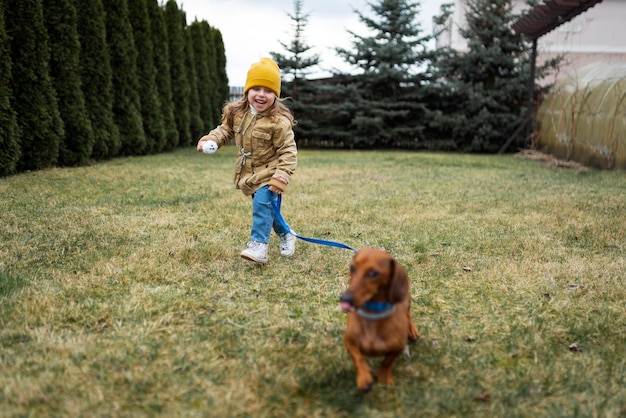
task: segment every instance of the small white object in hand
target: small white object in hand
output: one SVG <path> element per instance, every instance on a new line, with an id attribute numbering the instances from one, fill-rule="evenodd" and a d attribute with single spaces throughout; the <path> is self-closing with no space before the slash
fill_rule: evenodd
<path id="1" fill-rule="evenodd" d="M 212 154 L 216 152 L 218 148 L 218 146 L 216 142 L 212 140 L 208 140 L 202 144 L 202 147 L 203 153 L 208 154 Z"/>

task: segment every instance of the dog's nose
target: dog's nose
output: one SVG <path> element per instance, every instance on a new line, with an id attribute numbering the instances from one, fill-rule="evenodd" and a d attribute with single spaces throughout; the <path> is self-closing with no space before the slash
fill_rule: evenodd
<path id="1" fill-rule="evenodd" d="M 353 296 L 351 292 L 347 291 L 345 291 L 339 298 L 342 311 L 346 313 L 351 312 L 353 312 L 355 309 L 353 305 Z"/>
<path id="2" fill-rule="evenodd" d="M 347 291 L 346 291 L 341 294 L 340 299 L 339 297 L 340 302 L 352 303 L 353 301 L 353 296 L 351 292 Z"/>

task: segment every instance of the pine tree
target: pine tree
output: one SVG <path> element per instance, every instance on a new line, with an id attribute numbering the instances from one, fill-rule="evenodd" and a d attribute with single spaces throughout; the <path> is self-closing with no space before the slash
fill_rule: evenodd
<path id="1" fill-rule="evenodd" d="M 151 26 L 151 31 L 153 40 L 154 54 L 155 80 L 157 89 L 159 96 L 159 102 L 164 131 L 164 142 L 159 149 L 155 149 L 156 152 L 167 150 L 171 150 L 178 145 L 179 140 L 174 115 L 174 104 L 172 98 L 172 92 L 167 35 L 164 18 L 164 13 L 158 4 L 158 0 L 148 0 L 148 9 Z"/>
<path id="2" fill-rule="evenodd" d="M 80 51 L 80 44 L 77 29 L 77 14 L 71 0 L 44 0 L 44 20 L 50 42 L 50 72 L 58 99 L 59 111 L 65 127 L 63 140 L 60 145 L 58 161 L 60 165 L 69 166 L 76 166 L 86 164 L 92 153 L 94 141 L 91 123 L 86 107 L 85 100 L 81 86 Z"/>
<path id="3" fill-rule="evenodd" d="M 4 24 L 4 0 L 0 0 L 0 177 L 15 173 L 17 164 L 20 157 L 19 140 L 19 133 L 16 115 L 11 106 L 10 100 L 11 92 L 10 88 L 11 70 L 11 58 L 9 54 L 10 47 Z"/>
<path id="4" fill-rule="evenodd" d="M 447 103 L 446 108 L 441 110 L 437 119 L 440 126 L 449 131 L 457 149 L 469 152 L 497 152 L 524 117 L 529 71 L 529 55 L 530 45 L 522 36 L 513 32 L 509 27 L 520 17 L 513 13 L 511 0 L 470 0 L 467 5 L 466 16 L 467 26 L 460 31 L 468 43 L 468 52 L 451 51 L 436 64 L 436 71 L 442 84 L 441 95 L 443 99 L 441 103 Z"/>
<path id="5" fill-rule="evenodd" d="M 139 83 L 139 91 L 141 106 L 141 111 L 144 130 L 148 143 L 148 152 L 156 152 L 162 149 L 165 141 L 165 135 L 159 100 L 154 63 L 154 49 L 150 23 L 147 6 L 147 0 L 134 0 L 129 2 L 129 12 L 137 53 L 137 72 Z"/>
<path id="6" fill-rule="evenodd" d="M 21 133 L 20 138 L 21 157 L 17 164 L 18 171 L 35 170 L 53 166 L 57 161 L 61 141 L 63 137 L 63 123 L 59 113 L 56 95 L 52 83 L 49 70 L 50 56 L 41 0 L 5 0 L 5 23 L 8 35 L 11 40 L 12 74 L 12 97 L 11 104 L 16 114 Z"/>
<path id="7" fill-rule="evenodd" d="M 179 8 L 175 0 L 168 0 L 165 6 L 165 21 L 167 30 L 172 92 L 172 97 L 174 104 L 176 125 L 179 133 L 179 145 L 190 145 L 191 139 L 190 125 L 191 117 L 189 111 L 189 98 L 191 91 L 187 74 L 185 67 L 185 58 L 184 51 L 186 40 L 184 29 L 184 15 Z"/>
<path id="8" fill-rule="evenodd" d="M 132 27 L 129 18 L 129 13 L 126 0 L 107 0 L 103 3 L 105 7 L 107 42 L 110 52 L 113 79 L 114 97 L 113 107 L 114 119 L 120 132 L 122 146 L 120 151 L 122 155 L 142 155 L 149 151 L 147 141 L 143 127 L 137 70 L 137 52 L 135 47 Z"/>
<path id="9" fill-rule="evenodd" d="M 121 140 L 119 131 L 114 121 L 113 108 L 113 90 L 112 73 L 109 50 L 106 40 L 106 31 L 104 10 L 101 0 L 84 1 L 80 0 L 74 0 L 78 18 L 77 28 L 81 47 L 80 54 L 80 60 L 82 88 L 87 110 L 91 123 L 94 144 L 91 157 L 100 160 L 117 156 L 121 147 Z"/>
<path id="10" fill-rule="evenodd" d="M 419 3 L 405 0 L 380 0 L 369 4 L 376 17 L 372 19 L 357 11 L 359 18 L 369 29 L 371 35 L 363 36 L 350 32 L 354 39 L 352 49 L 337 48 L 337 53 L 350 64 L 358 68 L 361 72 L 355 79 L 357 96 L 351 98 L 354 102 L 354 112 L 351 117 L 349 128 L 353 136 L 352 147 L 405 147 L 414 148 L 424 135 L 424 116 L 426 112 L 421 86 L 425 78 L 423 68 L 431 57 L 426 43 L 432 38 L 424 34 L 417 19 Z"/>

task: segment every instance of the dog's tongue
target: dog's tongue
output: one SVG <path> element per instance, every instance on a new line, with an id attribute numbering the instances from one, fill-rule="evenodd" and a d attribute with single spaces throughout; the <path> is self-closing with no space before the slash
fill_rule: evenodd
<path id="1" fill-rule="evenodd" d="M 345 312 L 345 313 L 354 311 L 354 308 L 350 303 L 341 301 L 340 304 L 342 311 Z"/>

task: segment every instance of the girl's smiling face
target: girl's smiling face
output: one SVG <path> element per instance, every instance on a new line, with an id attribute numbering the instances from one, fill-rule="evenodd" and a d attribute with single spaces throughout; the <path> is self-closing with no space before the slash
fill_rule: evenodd
<path id="1" fill-rule="evenodd" d="M 273 105 L 276 98 L 275 93 L 270 89 L 264 87 L 256 86 L 248 89 L 248 102 L 253 108 L 259 112 L 263 112 Z"/>

